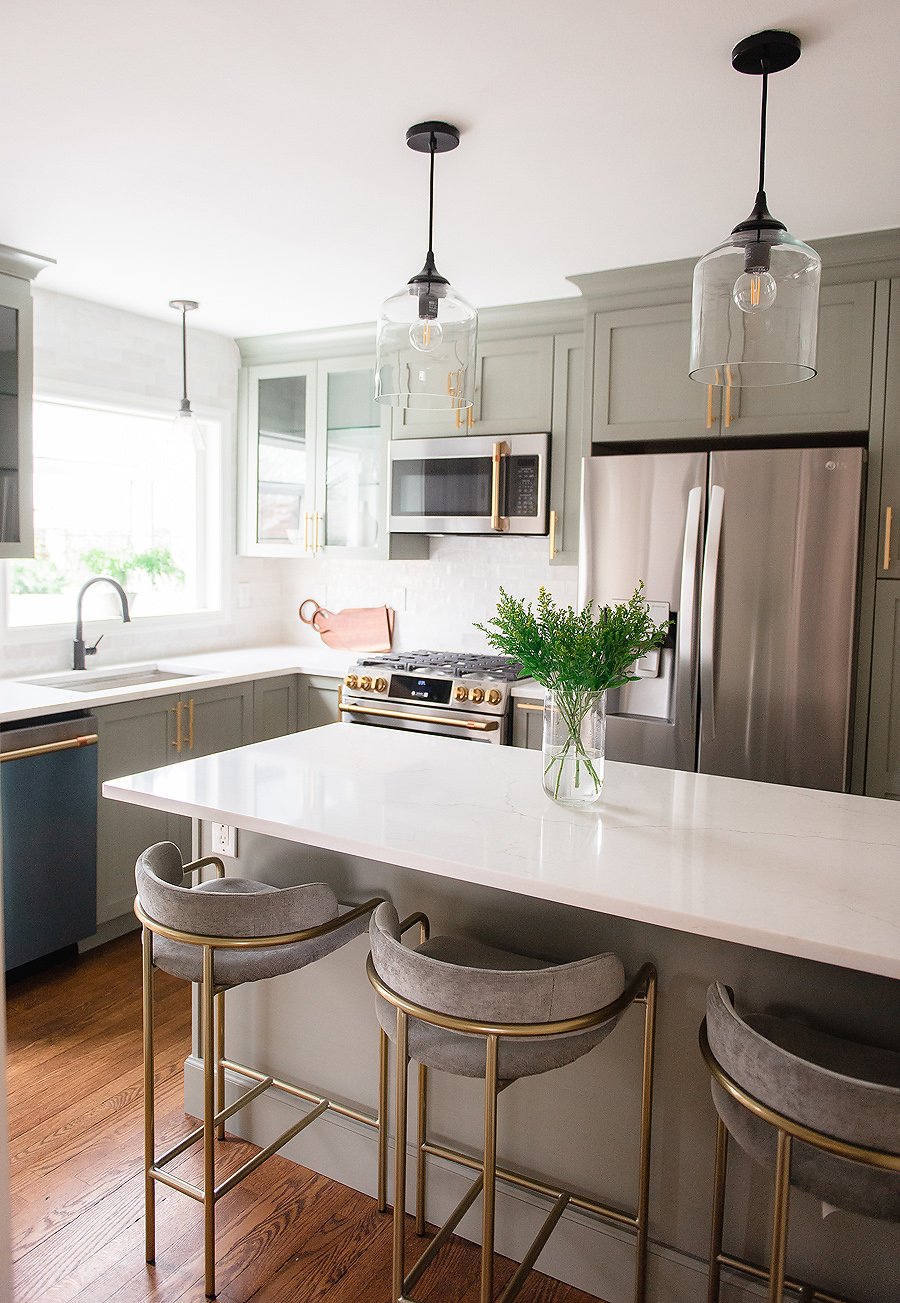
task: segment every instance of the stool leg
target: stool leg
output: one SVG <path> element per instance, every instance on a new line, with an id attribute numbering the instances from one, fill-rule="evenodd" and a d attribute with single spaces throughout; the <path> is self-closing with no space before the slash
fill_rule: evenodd
<path id="1" fill-rule="evenodd" d="M 417 1155 L 416 1180 L 416 1232 L 418 1236 L 425 1236 L 425 1182 L 426 1176 L 424 1147 L 427 1137 L 427 1108 L 428 1074 L 426 1065 L 418 1064 Z"/>
<path id="2" fill-rule="evenodd" d="M 220 1112 L 225 1106 L 225 1071 L 222 1061 L 225 1056 L 225 992 L 222 991 L 215 996 L 216 1017 L 216 1112 Z M 222 1142 L 225 1138 L 225 1123 L 218 1123 L 216 1130 L 217 1138 Z"/>
<path id="3" fill-rule="evenodd" d="M 153 1005 L 154 985 L 154 975 L 152 953 L 152 933 L 145 926 L 142 930 L 142 999 L 143 1044 L 145 1216 L 145 1256 L 148 1263 L 155 1262 L 155 1182 L 149 1173 L 155 1161 L 155 1078 Z"/>
<path id="4" fill-rule="evenodd" d="M 719 1303 L 721 1271 L 720 1257 L 722 1246 L 728 1146 L 728 1131 L 722 1119 L 717 1118 L 713 1207 L 710 1248 L 707 1303 Z"/>
<path id="5" fill-rule="evenodd" d="M 789 1205 L 791 1153 L 791 1137 L 786 1133 L 778 1131 L 773 1216 L 773 1223 L 768 1303 L 782 1303 L 784 1287 L 784 1277 Z"/>
<path id="6" fill-rule="evenodd" d="M 481 1280 L 480 1289 L 480 1303 L 492 1303 L 493 1291 L 496 1158 L 498 1036 L 487 1036 L 486 1043 L 484 1121 L 483 1196 Z"/>
<path id="7" fill-rule="evenodd" d="M 388 1207 L 387 1194 L 388 1122 L 389 1066 L 389 1039 L 383 1028 L 379 1033 L 378 1119 L 377 1140 L 377 1207 L 379 1212 L 385 1213 Z"/>
<path id="8" fill-rule="evenodd" d="M 642 1071 L 642 1085 L 639 1166 L 635 1286 L 634 1303 L 644 1303 L 646 1299 L 650 1166 L 653 1076 L 655 1040 L 656 992 L 656 973 L 652 972 L 648 979 L 645 1001 L 645 1017 Z"/>
<path id="9" fill-rule="evenodd" d="M 207 1298 L 215 1298 L 215 1153 L 214 1149 L 215 1087 L 213 950 L 211 946 L 203 946 L 203 971 L 201 991 L 203 1065 L 204 1073 L 203 1145 L 204 1155 L 204 1180 L 203 1184 L 204 1230 L 205 1291 Z"/>
<path id="10" fill-rule="evenodd" d="M 408 1019 L 404 1011 L 397 1008 L 396 1037 L 395 1170 L 393 1225 L 393 1249 L 392 1298 L 395 1303 L 402 1299 L 405 1274 L 405 1219 L 407 1104 L 408 1054 Z"/>

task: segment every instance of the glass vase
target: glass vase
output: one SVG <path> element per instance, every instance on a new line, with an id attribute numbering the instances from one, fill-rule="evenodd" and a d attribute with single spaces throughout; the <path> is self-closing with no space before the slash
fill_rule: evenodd
<path id="1" fill-rule="evenodd" d="M 543 787 L 548 796 L 560 804 L 573 808 L 588 808 L 600 801 L 604 777 L 606 716 L 605 711 L 605 692 L 596 693 L 582 688 L 559 688 L 547 693 L 543 716 Z"/>

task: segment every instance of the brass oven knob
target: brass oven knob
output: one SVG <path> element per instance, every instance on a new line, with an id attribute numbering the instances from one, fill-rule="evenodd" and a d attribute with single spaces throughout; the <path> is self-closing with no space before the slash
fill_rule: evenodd
<path id="1" fill-rule="evenodd" d="M 480 704 L 484 699 L 484 689 L 476 687 L 472 689 L 471 696 L 472 703 Z"/>
<path id="2" fill-rule="evenodd" d="M 382 677 L 379 677 L 375 680 L 374 687 L 377 692 L 386 692 L 388 684 L 386 679 Z"/>
<path id="3" fill-rule="evenodd" d="M 364 675 L 360 680 L 360 688 L 363 690 L 370 690 L 372 686 L 372 680 L 370 676 Z"/>
<path id="4" fill-rule="evenodd" d="M 354 689 L 358 687 L 358 679 L 356 675 L 352 674 L 348 674 L 345 679 L 345 683 L 347 687 Z"/>
<path id="5" fill-rule="evenodd" d="M 501 692 L 497 689 L 491 689 L 487 695 L 487 699 L 490 704 L 495 705 L 500 703 L 502 696 Z"/>
<path id="6" fill-rule="evenodd" d="M 464 701 L 468 699 L 468 689 L 463 686 L 458 686 L 455 690 L 455 699 L 459 701 Z"/>

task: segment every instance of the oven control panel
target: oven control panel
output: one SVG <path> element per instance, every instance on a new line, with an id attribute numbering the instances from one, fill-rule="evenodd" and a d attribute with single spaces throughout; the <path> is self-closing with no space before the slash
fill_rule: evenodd
<path id="1" fill-rule="evenodd" d="M 345 696 L 441 707 L 481 713 L 503 714 L 507 709 L 509 698 L 509 683 L 498 679 L 469 675 L 459 678 L 443 675 L 393 671 L 377 672 L 368 667 L 354 667 L 344 678 Z"/>

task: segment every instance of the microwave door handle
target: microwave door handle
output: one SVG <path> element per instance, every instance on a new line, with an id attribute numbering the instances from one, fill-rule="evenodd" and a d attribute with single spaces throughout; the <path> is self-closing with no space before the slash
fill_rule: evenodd
<path id="1" fill-rule="evenodd" d="M 704 556 L 700 617 L 700 678 L 702 737 L 706 742 L 715 739 L 715 636 L 719 560 L 724 508 L 724 489 L 718 485 L 713 485 L 710 492 L 708 525 Z"/>
<path id="2" fill-rule="evenodd" d="M 509 528 L 509 518 L 501 515 L 501 505 L 500 500 L 502 463 L 504 458 L 509 456 L 509 446 L 503 442 L 494 442 L 492 455 L 491 512 L 491 528 L 498 532 L 506 532 Z"/>
<path id="3" fill-rule="evenodd" d="M 690 726 L 695 710 L 694 660 L 696 640 L 696 618 L 698 550 L 701 523 L 703 488 L 696 485 L 689 491 L 686 510 L 681 579 L 677 627 L 677 695 L 676 718 L 680 727 Z"/>

